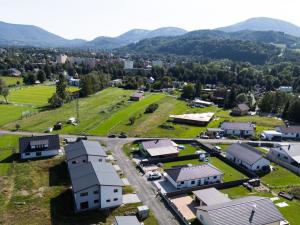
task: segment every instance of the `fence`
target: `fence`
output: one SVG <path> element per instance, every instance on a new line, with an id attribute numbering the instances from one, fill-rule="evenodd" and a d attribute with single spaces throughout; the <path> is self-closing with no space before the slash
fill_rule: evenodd
<path id="1" fill-rule="evenodd" d="M 213 188 L 220 189 L 225 189 L 234 187 L 238 186 L 243 185 L 243 183 L 247 182 L 251 179 L 242 179 L 240 180 L 230 181 L 228 182 L 211 184 L 199 186 L 188 188 L 171 192 L 169 192 L 166 194 L 168 197 L 172 197 L 184 194 L 188 194 L 194 191 L 210 188 L 215 187 Z"/>
<path id="2" fill-rule="evenodd" d="M 189 154 L 191 155 L 178 156 L 163 158 L 154 159 L 150 159 L 146 161 L 141 161 L 140 164 L 144 166 L 156 164 L 160 163 L 164 163 L 180 161 L 194 159 L 198 159 L 199 157 L 199 155 L 195 154 Z"/>

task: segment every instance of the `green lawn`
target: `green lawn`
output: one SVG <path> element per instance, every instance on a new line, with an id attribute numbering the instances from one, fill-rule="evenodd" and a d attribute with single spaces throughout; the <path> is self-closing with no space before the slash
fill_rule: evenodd
<path id="1" fill-rule="evenodd" d="M 197 146 L 195 146 L 188 144 L 179 144 L 185 147 L 183 150 L 180 150 L 179 155 L 180 156 L 186 155 L 193 154 L 198 150 L 201 150 L 201 148 Z"/>
<path id="2" fill-rule="evenodd" d="M 0 104 L 0 126 L 2 126 L 6 124 L 17 120 L 21 118 L 23 112 L 31 111 L 32 112 L 37 111 L 33 108 L 28 106 L 19 106 L 8 104 L 9 105 L 4 104 Z"/>
<path id="3" fill-rule="evenodd" d="M 20 85 L 21 84 L 23 83 L 23 78 L 21 77 L 12 77 L 4 76 L 0 76 L 0 80 L 1 78 L 4 82 L 5 80 L 6 85 L 16 85 L 19 80 Z"/>
<path id="4" fill-rule="evenodd" d="M 262 181 L 269 186 L 274 188 L 278 188 L 288 186 L 294 186 L 292 185 L 300 186 L 300 177 L 286 169 L 280 166 L 273 164 L 272 165 L 275 169 L 275 170 L 266 175 L 261 178 Z"/>
<path id="5" fill-rule="evenodd" d="M 44 85 L 33 85 L 31 86 L 23 86 L 19 88 L 11 89 L 10 93 L 8 97 L 8 101 L 11 103 L 28 105 L 37 106 L 42 106 L 48 104 L 48 100 L 52 95 L 55 91 L 56 87 L 54 85 L 50 86 Z M 77 90 L 77 88 L 71 87 L 68 89 L 71 91 Z"/>
<path id="6" fill-rule="evenodd" d="M 18 138 L 20 137 L 13 135 L 1 135 L 0 138 L 0 177 L 2 176 L 6 176 L 11 167 L 11 163 L 7 161 L 10 156 L 12 156 L 12 152 L 18 150 Z"/>
<path id="7" fill-rule="evenodd" d="M 210 163 L 220 170 L 224 173 L 224 182 L 236 180 L 246 178 L 246 175 L 243 174 L 236 170 L 232 167 L 228 165 L 222 161 L 215 157 L 210 157 L 209 163 Z M 187 160 L 175 162 L 165 163 L 163 164 L 163 168 L 166 169 L 170 168 L 174 166 L 185 165 L 189 164 L 196 165 L 205 164 L 197 159 L 192 159 L 194 160 Z"/>

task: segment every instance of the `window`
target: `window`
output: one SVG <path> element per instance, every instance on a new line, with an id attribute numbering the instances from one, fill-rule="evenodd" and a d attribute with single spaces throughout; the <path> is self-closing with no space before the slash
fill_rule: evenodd
<path id="1" fill-rule="evenodd" d="M 79 194 L 81 195 L 79 196 L 83 197 L 84 196 L 88 196 L 88 192 L 84 192 Z"/>
<path id="2" fill-rule="evenodd" d="M 261 168 L 259 167 L 261 166 L 257 166 L 257 169 Z"/>
<path id="3" fill-rule="evenodd" d="M 92 193 L 96 194 L 99 194 L 99 191 L 95 191 Z"/>
<path id="4" fill-rule="evenodd" d="M 215 179 L 217 179 L 217 176 L 212 177 Z"/>
<path id="5" fill-rule="evenodd" d="M 99 203 L 99 202 L 98 198 L 97 200 L 94 200 L 94 203 Z"/>
<path id="6" fill-rule="evenodd" d="M 43 154 L 40 152 L 36 152 L 36 156 L 41 156 Z"/>
<path id="7" fill-rule="evenodd" d="M 89 208 L 89 204 L 87 200 L 86 202 L 81 202 L 80 205 L 80 209 L 85 209 Z"/>
<path id="8" fill-rule="evenodd" d="M 26 156 L 30 155 L 30 152 L 26 152 L 25 154 Z"/>
<path id="9" fill-rule="evenodd" d="M 108 203 L 112 201 L 109 199 L 106 200 L 107 204 Z"/>
<path id="10" fill-rule="evenodd" d="M 183 181 L 179 184 L 184 184 L 184 181 Z"/>
<path id="11" fill-rule="evenodd" d="M 112 200 L 117 201 L 118 201 L 118 198 L 115 198 Z"/>
<path id="12" fill-rule="evenodd" d="M 87 160 L 82 160 L 83 163 L 87 162 L 85 161 Z"/>
<path id="13" fill-rule="evenodd" d="M 102 162 L 102 159 L 99 159 L 99 162 Z"/>
<path id="14" fill-rule="evenodd" d="M 76 161 L 72 161 L 72 164 L 76 164 L 78 162 Z"/>
<path id="15" fill-rule="evenodd" d="M 114 193 L 117 193 L 118 191 L 118 189 L 114 189 Z"/>
<path id="16" fill-rule="evenodd" d="M 195 184 L 195 181 L 191 181 L 191 184 Z"/>

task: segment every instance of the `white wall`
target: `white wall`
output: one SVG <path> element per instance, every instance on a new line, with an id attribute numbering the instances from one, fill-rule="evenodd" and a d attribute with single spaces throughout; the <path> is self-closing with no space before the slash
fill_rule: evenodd
<path id="1" fill-rule="evenodd" d="M 84 155 L 79 157 L 78 157 L 71 160 L 69 160 L 67 161 L 68 165 L 69 168 L 73 168 L 86 163 L 89 162 L 98 162 L 100 163 L 105 162 L 106 158 L 107 157 L 101 156 L 94 156 L 88 155 L 90 156 Z M 72 163 L 75 162 L 77 163 Z"/>
<path id="2" fill-rule="evenodd" d="M 78 211 L 85 211 L 91 209 L 97 208 L 100 207 L 100 195 L 99 186 L 95 186 L 97 185 L 94 186 L 76 193 L 74 193 L 75 207 L 77 212 Z M 81 209 L 80 206 L 81 202 L 86 202 L 87 200 L 89 204 L 89 208 L 87 209 Z M 80 196 L 80 193 L 84 193 L 86 192 L 89 194 L 86 196 Z M 94 203 L 94 200 L 99 200 L 99 203 Z M 97 191 L 98 193 L 99 194 L 94 194 L 94 191 Z"/>
<path id="3" fill-rule="evenodd" d="M 101 208 L 107 208 L 114 207 L 118 206 L 122 204 L 122 187 L 114 186 L 101 186 L 100 190 L 101 196 Z M 118 190 L 115 194 L 114 190 L 116 189 Z M 113 200 L 117 198 L 119 200 Z M 110 202 L 107 202 L 107 200 L 110 200 Z"/>
<path id="4" fill-rule="evenodd" d="M 24 154 L 26 153 L 21 153 L 21 159 L 30 159 L 34 158 L 49 157 L 54 156 L 59 154 L 59 150 L 50 150 L 48 151 L 37 151 L 37 152 L 41 152 L 41 155 L 39 156 L 36 155 L 36 152 L 32 152 L 28 152 L 28 155 Z"/>
<path id="5" fill-rule="evenodd" d="M 199 220 L 201 224 L 206 225 L 212 225 L 213 223 L 210 218 L 207 212 L 201 210 L 197 210 L 196 215 L 197 219 Z"/>
<path id="6" fill-rule="evenodd" d="M 237 130 L 225 130 L 225 134 L 227 135 L 231 135 L 240 136 L 242 132 L 243 131 Z M 244 136 L 252 136 L 254 133 L 254 131 L 244 131 Z"/>
<path id="7" fill-rule="evenodd" d="M 261 159 L 254 164 L 252 165 L 251 170 L 254 171 L 262 170 L 263 167 L 270 166 L 270 161 L 264 158 Z"/>

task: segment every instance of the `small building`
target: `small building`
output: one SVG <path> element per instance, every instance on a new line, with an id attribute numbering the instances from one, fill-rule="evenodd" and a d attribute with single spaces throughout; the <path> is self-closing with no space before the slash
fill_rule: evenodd
<path id="1" fill-rule="evenodd" d="M 253 136 L 255 132 L 255 125 L 252 123 L 234 122 L 223 122 L 221 125 L 221 129 L 224 130 L 224 135 L 229 135 L 238 136 L 242 137 Z"/>
<path id="2" fill-rule="evenodd" d="M 298 168 L 300 168 L 300 144 L 281 144 L 277 146 L 272 148 L 271 148 L 268 154 L 268 156 L 271 156 L 271 159 L 276 162 L 283 162 Z"/>
<path id="3" fill-rule="evenodd" d="M 235 116 L 241 116 L 248 115 L 250 109 L 247 104 L 238 104 L 237 106 L 233 108 L 231 114 Z"/>
<path id="4" fill-rule="evenodd" d="M 280 223 L 286 220 L 285 219 L 272 202 L 269 198 L 252 196 L 233 200 L 228 202 L 207 206 L 203 206 L 197 207 L 197 218 L 201 224 L 206 225 L 227 225 L 231 224 L 238 225 L 282 225 L 287 223 Z"/>
<path id="5" fill-rule="evenodd" d="M 60 135 L 57 134 L 53 135 L 34 136 L 28 137 L 21 137 L 19 140 L 19 145 L 21 157 L 21 159 L 30 159 L 44 157 L 49 157 L 58 155 L 60 150 L 60 145 L 59 136 Z"/>
<path id="6" fill-rule="evenodd" d="M 291 86 L 280 86 L 278 89 L 278 91 L 289 93 L 292 93 L 293 91 L 293 87 Z"/>
<path id="7" fill-rule="evenodd" d="M 206 101 L 199 99 L 195 99 L 192 101 L 192 105 L 196 107 L 207 107 L 212 106 L 215 104 L 212 102 Z"/>
<path id="8" fill-rule="evenodd" d="M 129 70 L 133 69 L 133 66 L 134 62 L 130 60 L 125 60 L 124 63 L 124 68 L 125 70 Z"/>
<path id="9" fill-rule="evenodd" d="M 282 133 L 278 132 L 274 130 L 266 130 L 268 131 L 263 131 L 261 134 L 261 138 L 262 140 L 275 141 L 281 141 L 282 139 Z"/>
<path id="10" fill-rule="evenodd" d="M 285 139 L 299 139 L 300 137 L 300 126 L 280 126 L 276 128 L 276 131 L 282 133 L 282 138 Z"/>
<path id="11" fill-rule="evenodd" d="M 64 54 L 60 54 L 56 56 L 56 62 L 59 64 L 65 64 L 68 58 L 68 56 Z"/>
<path id="12" fill-rule="evenodd" d="M 116 215 L 115 220 L 113 225 L 141 225 L 141 224 L 138 220 L 136 216 L 117 216 Z"/>
<path id="13" fill-rule="evenodd" d="M 218 169 L 210 164 L 204 164 L 202 165 L 187 166 L 179 167 L 174 167 L 165 170 L 165 176 L 168 181 L 177 189 L 189 188 L 191 187 L 205 185 L 222 182 L 223 180 L 224 173 L 222 172 Z"/>
<path id="14" fill-rule="evenodd" d="M 269 169 L 270 165 L 270 161 L 264 158 L 264 156 L 260 151 L 253 147 L 249 145 L 240 143 L 237 143 L 230 145 L 226 152 L 226 158 L 234 162 L 234 163 L 243 167 L 250 171 L 266 171 Z"/>
<path id="15" fill-rule="evenodd" d="M 173 115 L 168 116 L 173 119 L 173 122 L 177 123 L 181 123 L 194 125 L 205 126 L 213 119 L 215 113 L 209 112 L 205 113 L 199 113 L 191 114 Z"/>
<path id="16" fill-rule="evenodd" d="M 80 79 L 75 79 L 72 77 L 68 80 L 68 84 L 71 86 L 79 87 L 80 85 Z"/>
<path id="17" fill-rule="evenodd" d="M 152 84 L 156 81 L 155 80 L 153 77 L 149 77 L 147 80 L 147 83 Z"/>
<path id="18" fill-rule="evenodd" d="M 121 79 L 117 79 L 113 80 L 109 82 L 109 86 L 114 87 L 118 87 L 122 85 L 123 85 L 123 80 Z"/>
<path id="19" fill-rule="evenodd" d="M 179 152 L 178 150 L 178 146 L 176 143 L 169 139 L 166 139 L 162 140 L 156 140 L 146 141 L 142 142 L 139 146 L 140 151 L 146 156 L 153 158 L 159 158 L 174 157 L 178 156 Z"/>
<path id="20" fill-rule="evenodd" d="M 140 101 L 143 97 L 144 99 L 144 93 L 141 92 L 137 92 L 135 93 L 130 96 L 130 100 L 133 101 Z"/>
<path id="21" fill-rule="evenodd" d="M 17 69 L 15 68 L 11 68 L 9 69 L 8 70 L 8 75 L 12 76 L 17 77 L 21 76 L 21 72 Z"/>
<path id="22" fill-rule="evenodd" d="M 208 206 L 225 203 L 232 201 L 226 195 L 219 191 L 215 188 L 206 188 L 208 189 L 204 189 L 195 191 L 192 192 L 194 196 L 194 200 L 198 205 L 199 206 Z"/>
<path id="23" fill-rule="evenodd" d="M 99 143 L 100 142 L 93 141 L 81 140 L 81 141 L 70 144 L 65 147 L 66 160 L 69 168 L 75 167 L 89 162 L 96 162 L 100 163 L 106 161 L 107 155 L 104 149 Z"/>
<path id="24" fill-rule="evenodd" d="M 121 205 L 123 201 L 122 194 L 122 188 L 124 185 L 114 168 L 111 164 L 107 163 L 102 163 L 90 162 L 88 163 L 82 164 L 76 167 L 69 167 L 69 172 L 71 180 L 72 187 L 73 197 L 75 204 L 75 212 L 86 211 L 86 210 L 97 209 L 113 208 Z"/>

